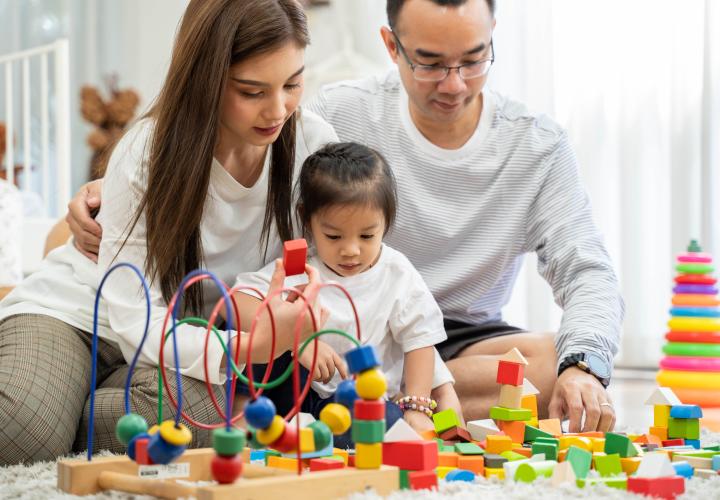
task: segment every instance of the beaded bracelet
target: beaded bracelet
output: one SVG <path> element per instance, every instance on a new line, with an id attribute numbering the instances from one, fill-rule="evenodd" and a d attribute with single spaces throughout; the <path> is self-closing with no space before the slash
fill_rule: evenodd
<path id="1" fill-rule="evenodd" d="M 412 410 L 424 413 L 430 418 L 432 418 L 433 412 L 437 407 L 437 402 L 429 397 L 405 396 L 395 401 L 402 411 Z"/>

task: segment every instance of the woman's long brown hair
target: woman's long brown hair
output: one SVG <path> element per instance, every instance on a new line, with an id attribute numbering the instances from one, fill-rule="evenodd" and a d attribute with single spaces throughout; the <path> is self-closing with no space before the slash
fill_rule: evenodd
<path id="1" fill-rule="evenodd" d="M 306 18 L 301 6 L 294 0 L 192 0 L 185 13 L 177 36 L 167 77 L 161 92 L 148 114 L 155 122 L 148 158 L 147 187 L 130 227 L 128 236 L 143 213 L 147 222 L 147 240 L 146 273 L 152 281 L 158 280 L 164 299 L 168 302 L 186 274 L 202 265 L 203 259 L 200 225 L 208 189 L 214 150 L 218 139 L 220 105 L 230 66 L 257 55 L 270 52 L 289 42 L 304 48 L 309 42 Z M 278 139 L 272 144 L 267 202 L 261 238 L 266 250 L 274 223 L 279 237 L 284 241 L 292 237 L 291 195 L 295 150 L 296 119 L 294 114 L 285 124 Z M 193 286 L 184 293 L 184 310 L 199 315 L 203 306 L 202 286 Z"/>

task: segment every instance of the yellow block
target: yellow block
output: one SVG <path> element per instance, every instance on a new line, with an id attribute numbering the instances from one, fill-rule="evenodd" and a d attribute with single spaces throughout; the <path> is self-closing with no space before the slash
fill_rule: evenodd
<path id="1" fill-rule="evenodd" d="M 446 475 L 451 471 L 457 469 L 457 467 L 442 466 L 438 466 L 436 469 L 436 473 L 438 478 L 445 478 Z"/>
<path id="2" fill-rule="evenodd" d="M 525 423 L 528 425 L 538 428 L 539 424 L 538 418 L 536 417 L 534 417 Z"/>
<path id="3" fill-rule="evenodd" d="M 374 443 L 370 444 L 360 443 L 356 443 L 355 454 L 355 467 L 358 469 L 379 469 L 382 464 L 382 443 Z"/>
<path id="4" fill-rule="evenodd" d="M 602 452 L 604 451 L 605 443 L 605 439 L 603 438 L 590 438 L 592 442 L 592 451 L 595 452 Z"/>
<path id="5" fill-rule="evenodd" d="M 654 426 L 667 428 L 669 419 L 671 406 L 667 405 L 654 405 Z"/>
<path id="6" fill-rule="evenodd" d="M 521 403 L 521 407 L 527 409 L 531 410 L 533 417 L 538 418 L 537 401 L 536 395 L 530 394 L 522 397 Z M 535 426 L 537 425 L 529 424 Z"/>
<path id="7" fill-rule="evenodd" d="M 649 430 L 649 434 L 656 436 L 662 441 L 667 440 L 668 438 L 668 431 L 667 427 L 652 426 Z"/>
<path id="8" fill-rule="evenodd" d="M 302 453 L 317 451 L 315 450 L 314 435 L 313 430 L 309 428 L 300 428 L 300 448 Z"/>
<path id="9" fill-rule="evenodd" d="M 620 460 L 622 469 L 625 473 L 629 475 L 634 474 L 637 470 L 639 466 L 642 459 L 641 457 L 629 457 L 627 458 L 621 458 Z"/>
<path id="10" fill-rule="evenodd" d="M 349 455 L 348 451 L 343 449 L 333 448 L 333 456 L 340 456 L 343 460 L 346 467 L 348 464 L 349 459 Z"/>
<path id="11" fill-rule="evenodd" d="M 493 475 L 494 476 L 498 477 L 500 480 L 504 480 L 505 478 L 504 468 L 487 468 L 486 466 L 484 474 L 486 478 L 490 479 Z"/>
<path id="12" fill-rule="evenodd" d="M 493 454 L 499 454 L 505 451 L 512 450 L 513 444 L 511 439 L 509 436 L 501 435 L 488 435 L 486 438 L 486 452 Z"/>
<path id="13" fill-rule="evenodd" d="M 293 471 L 297 471 L 297 459 L 288 457 L 276 456 L 269 456 L 267 460 L 267 466 L 282 469 Z"/>
<path id="14" fill-rule="evenodd" d="M 579 436 L 572 436 L 574 437 L 561 438 L 561 449 L 569 448 L 571 446 L 575 446 L 584 450 L 589 451 L 593 451 L 593 444 L 591 438 Z M 563 447 L 563 439 L 567 439 L 567 445 Z"/>

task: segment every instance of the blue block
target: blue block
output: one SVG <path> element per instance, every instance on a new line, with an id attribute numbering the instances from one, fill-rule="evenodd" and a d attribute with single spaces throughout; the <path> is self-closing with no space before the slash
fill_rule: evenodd
<path id="1" fill-rule="evenodd" d="M 720 471 L 720 454 L 712 457 L 712 468 L 713 470 Z"/>
<path id="2" fill-rule="evenodd" d="M 691 446 L 695 449 L 701 449 L 701 447 L 700 440 L 696 439 L 685 439 L 685 444 L 689 446 Z"/>
<path id="3" fill-rule="evenodd" d="M 354 380 L 344 380 L 339 383 L 334 397 L 336 402 L 346 407 L 352 411 L 353 410 L 355 401 L 359 398 L 356 391 Z"/>
<path id="4" fill-rule="evenodd" d="M 257 429 L 265 429 L 269 427 L 276 413 L 276 408 L 272 400 L 264 396 L 259 396 L 256 400 L 247 402 L 245 406 L 245 418 L 248 424 Z"/>
<path id="5" fill-rule="evenodd" d="M 334 448 L 332 440 L 330 445 L 323 449 L 318 451 L 301 453 L 301 459 L 319 458 L 332 456 L 334 453 Z M 297 451 L 289 453 L 283 453 L 281 456 L 291 458 L 297 458 Z"/>
<path id="6" fill-rule="evenodd" d="M 473 482 L 475 478 L 475 474 L 470 471 L 462 469 L 455 469 L 449 472 L 448 472 L 444 479 L 447 481 L 458 481 Z"/>
<path id="7" fill-rule="evenodd" d="M 158 464 L 165 465 L 170 463 L 180 456 L 185 451 L 186 446 L 173 445 L 163 440 L 159 432 L 157 432 L 151 436 L 147 447 L 148 455 L 154 464 Z"/>
<path id="8" fill-rule="evenodd" d="M 686 461 L 681 461 L 677 462 L 673 462 L 672 464 L 678 476 L 682 476 L 686 478 L 691 478 L 694 474 L 694 468 Z"/>
<path id="9" fill-rule="evenodd" d="M 709 317 L 713 318 L 720 317 L 720 310 L 715 307 L 674 307 L 669 310 L 671 316 L 692 317 Z"/>
<path id="10" fill-rule="evenodd" d="M 684 419 L 692 419 L 701 418 L 703 415 L 702 410 L 699 406 L 695 405 L 690 405 L 685 404 L 681 405 L 675 405 L 671 407 L 670 417 Z"/>
<path id="11" fill-rule="evenodd" d="M 348 368 L 351 373 L 356 374 L 380 366 L 380 363 L 374 347 L 370 345 L 365 345 L 347 352 L 345 355 L 346 360 L 348 364 Z"/>
<path id="12" fill-rule="evenodd" d="M 264 466 L 266 458 L 267 450 L 263 449 L 264 450 L 251 450 L 249 460 L 250 458 L 250 462 L 257 461 L 262 461 Z"/>

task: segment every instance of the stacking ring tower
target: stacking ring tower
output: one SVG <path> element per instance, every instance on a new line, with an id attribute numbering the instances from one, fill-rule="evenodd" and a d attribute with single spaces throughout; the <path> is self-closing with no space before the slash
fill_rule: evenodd
<path id="1" fill-rule="evenodd" d="M 664 356 L 660 363 L 660 370 L 657 375 L 659 385 L 671 388 L 684 404 L 695 404 L 706 407 L 720 407 L 720 301 L 718 295 L 717 279 L 713 275 L 714 268 L 711 255 L 703 252 L 696 240 L 691 240 L 686 253 L 677 256 L 675 283 L 670 312 L 671 318 L 668 323 L 669 329 L 665 336 L 668 342 L 663 346 Z"/>

